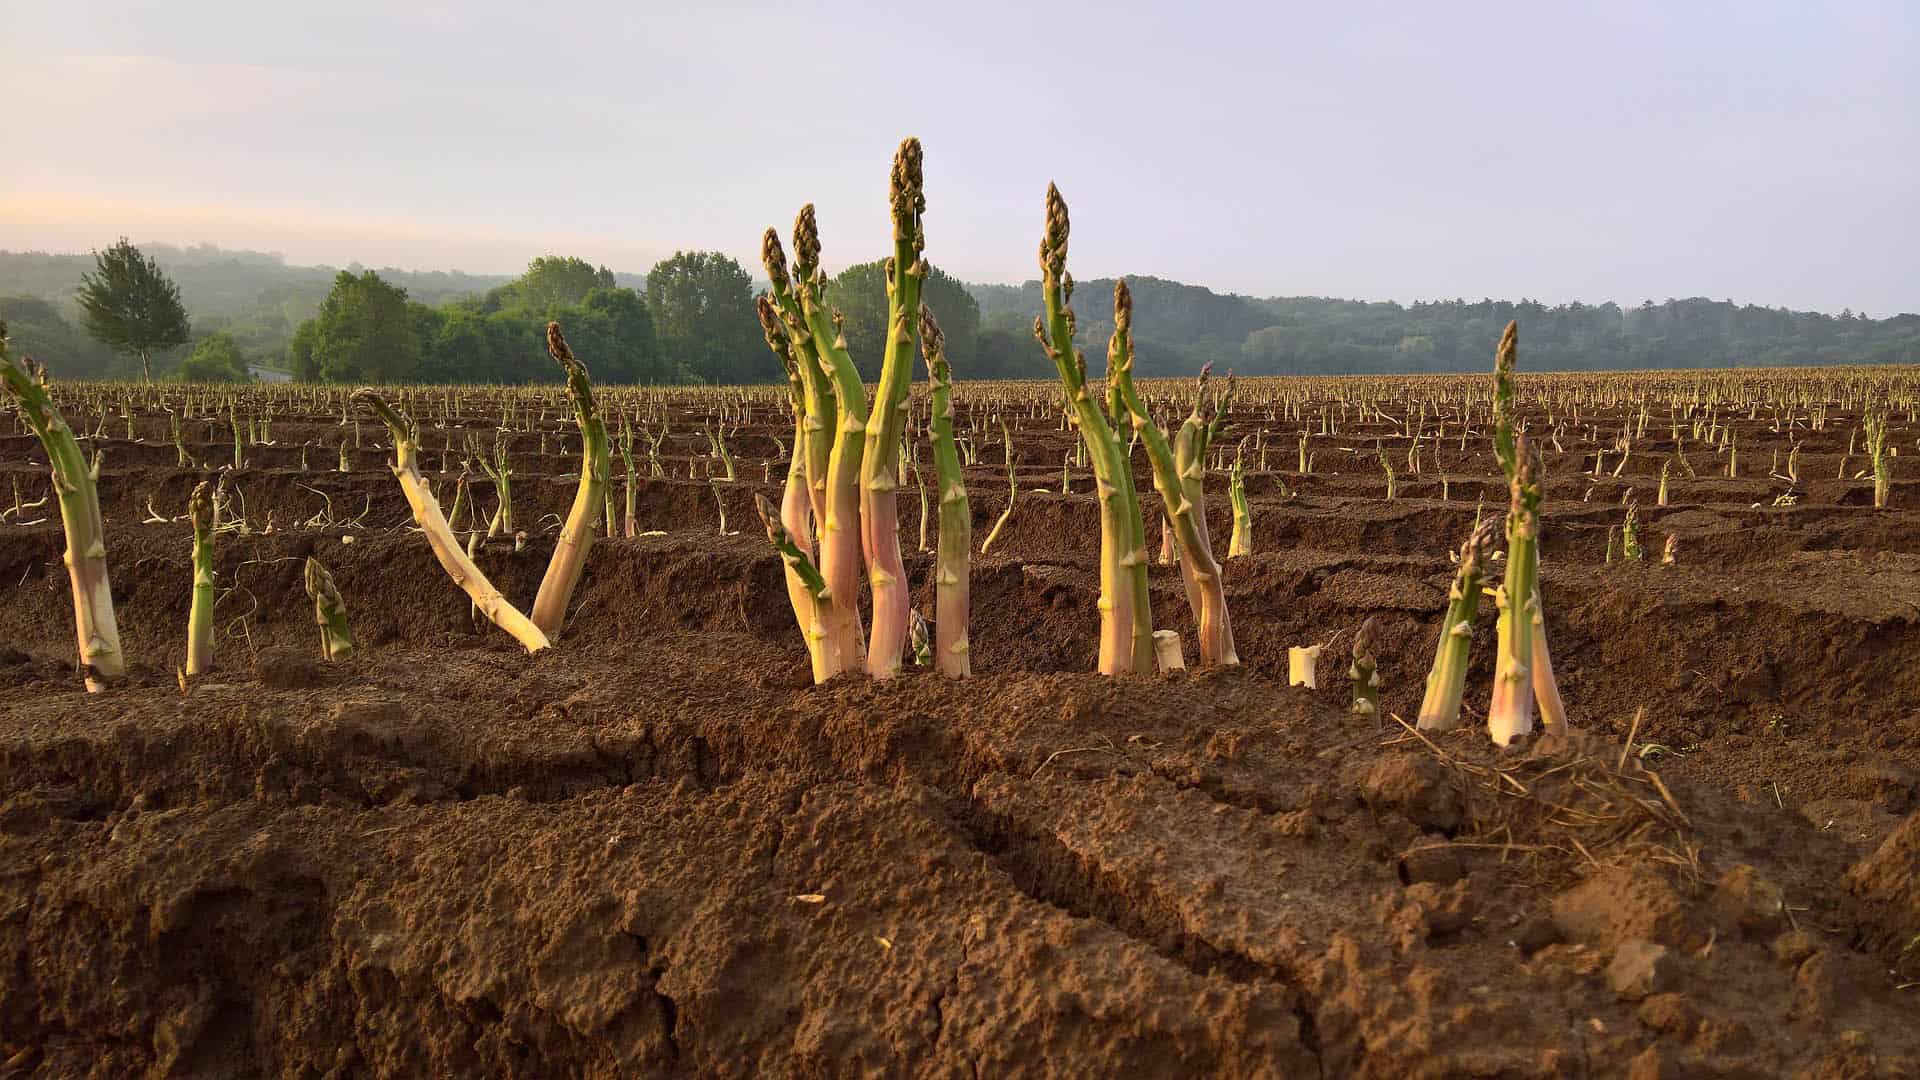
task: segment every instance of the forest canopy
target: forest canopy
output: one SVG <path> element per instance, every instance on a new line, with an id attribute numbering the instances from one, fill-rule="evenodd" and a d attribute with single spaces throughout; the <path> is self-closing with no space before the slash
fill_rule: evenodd
<path id="1" fill-rule="evenodd" d="M 141 247 L 177 287 L 191 323 L 190 339 L 153 359 L 158 376 L 267 369 L 320 380 L 518 383 L 555 380 L 559 372 L 546 357 L 541 330 L 549 319 L 561 320 L 575 349 L 606 383 L 772 382 L 780 373 L 760 338 L 751 299 L 765 284 L 732 257 L 716 252 L 680 251 L 643 274 L 620 273 L 565 254 L 536 257 L 520 276 L 288 265 L 278 255 L 151 244 Z M 1188 375 L 1205 362 L 1246 375 L 1457 372 L 1483 369 L 1505 321 L 1518 318 L 1529 371 L 1920 362 L 1920 314 L 1875 319 L 1851 310 L 1828 314 L 1696 298 L 1548 305 L 1533 300 L 1440 300 L 1407 304 L 1310 297 L 1250 297 L 1148 276 L 1130 277 L 1139 372 L 1144 376 Z M 15 350 L 35 355 L 64 378 L 138 378 L 140 362 L 88 337 L 76 293 L 95 256 L 0 252 L 0 314 L 11 326 Z M 946 330 L 948 351 L 958 378 L 1047 378 L 1052 368 L 1031 337 L 1031 320 L 1041 305 L 1038 285 L 968 284 L 932 267 L 925 297 Z M 828 290 L 865 377 L 877 373 L 886 302 L 879 262 L 840 268 Z M 1111 278 L 1078 283 L 1080 339 L 1097 366 L 1110 328 L 1106 304 Z"/>

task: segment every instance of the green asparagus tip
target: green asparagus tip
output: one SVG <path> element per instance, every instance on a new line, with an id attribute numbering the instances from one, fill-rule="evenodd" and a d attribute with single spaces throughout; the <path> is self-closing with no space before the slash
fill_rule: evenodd
<path id="1" fill-rule="evenodd" d="M 197 531 L 203 528 L 211 519 L 212 505 L 211 484 L 207 481 L 200 481 L 191 493 L 188 508 L 188 516 L 193 528 Z"/>
<path id="2" fill-rule="evenodd" d="M 576 362 L 557 321 L 550 321 L 546 328 L 546 342 L 551 356 L 564 366 L 570 366 Z"/>
<path id="3" fill-rule="evenodd" d="M 776 292 L 785 293 L 790 287 L 785 254 L 776 229 L 768 227 L 763 235 L 762 254 L 763 264 L 773 287 Z"/>
<path id="4" fill-rule="evenodd" d="M 923 351 L 930 369 L 943 358 L 944 348 L 944 335 L 931 310 L 923 303 L 920 307 L 919 313 Z"/>
<path id="5" fill-rule="evenodd" d="M 1046 198 L 1046 227 L 1040 250 L 1040 259 L 1044 278 L 1055 281 L 1064 281 L 1070 231 L 1070 222 L 1067 204 L 1055 184 L 1049 182 Z"/>
<path id="6" fill-rule="evenodd" d="M 794 225 L 795 270 L 802 279 L 811 279 L 818 268 L 821 247 L 814 204 L 808 203 L 799 211 Z"/>
<path id="7" fill-rule="evenodd" d="M 1133 307 L 1130 290 L 1124 278 L 1117 278 L 1114 287 L 1114 313 L 1116 334 L 1129 334 Z"/>
<path id="8" fill-rule="evenodd" d="M 909 137 L 902 141 L 896 154 L 890 179 L 890 200 L 896 229 L 910 229 L 924 211 L 925 203 L 923 184 L 923 153 L 921 144 L 917 137 Z"/>

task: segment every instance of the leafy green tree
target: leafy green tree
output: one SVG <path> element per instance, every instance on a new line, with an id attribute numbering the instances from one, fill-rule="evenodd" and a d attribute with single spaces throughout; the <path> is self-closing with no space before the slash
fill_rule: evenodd
<path id="1" fill-rule="evenodd" d="M 106 376 L 114 360 L 111 350 L 89 339 L 65 318 L 54 304 L 37 297 L 0 297 L 0 319 L 10 323 L 14 355 L 31 356 L 45 365 L 54 376 L 61 378 L 97 378 Z"/>
<path id="2" fill-rule="evenodd" d="M 778 374 L 766 364 L 766 350 L 754 308 L 751 277 L 735 260 L 718 252 L 680 252 L 654 266 L 647 278 L 646 303 L 668 360 L 702 381 L 714 383 L 768 382 Z"/>
<path id="3" fill-rule="evenodd" d="M 589 293 L 596 289 L 612 289 L 615 285 L 614 273 L 604 266 L 596 268 L 584 260 L 570 256 L 542 256 L 531 260 L 525 273 L 508 287 L 516 291 L 520 306 L 535 311 L 544 311 L 554 306 L 574 307 L 583 303 Z"/>
<path id="4" fill-rule="evenodd" d="M 406 291 L 387 283 L 371 270 L 358 274 L 341 271 L 315 317 L 300 327 L 289 349 L 289 359 L 297 378 L 334 382 L 345 381 L 387 383 L 407 380 L 415 376 L 422 351 L 419 315 L 408 301 Z"/>
<path id="5" fill-rule="evenodd" d="M 183 363 L 180 370 L 181 377 L 188 382 L 244 382 L 252 380 L 234 337 L 227 332 L 217 332 L 201 339 Z"/>
<path id="6" fill-rule="evenodd" d="M 190 335 L 188 318 L 177 285 L 167 277 L 153 258 L 144 255 L 124 237 L 104 251 L 95 251 L 95 271 L 83 275 L 77 295 L 88 335 L 116 352 L 139 357 L 144 381 L 152 382 L 152 355 L 188 342 Z"/>
<path id="7" fill-rule="evenodd" d="M 578 307 L 552 316 L 561 320 L 574 351 L 588 362 L 597 383 L 657 383 L 679 381 L 680 373 L 669 363 L 661 347 L 651 315 L 641 297 L 632 289 L 615 287 L 591 290 Z"/>
<path id="8" fill-rule="evenodd" d="M 876 380 L 883 362 L 888 306 L 883 262 L 879 260 L 848 267 L 833 278 L 827 293 L 828 302 L 844 314 L 843 330 L 853 357 L 864 380 Z M 966 379 L 976 353 L 980 324 L 980 307 L 964 283 L 931 265 L 922 288 L 923 302 L 934 312 L 946 337 L 947 355 L 953 364 L 956 378 Z M 779 373 L 768 368 L 768 378 Z"/>

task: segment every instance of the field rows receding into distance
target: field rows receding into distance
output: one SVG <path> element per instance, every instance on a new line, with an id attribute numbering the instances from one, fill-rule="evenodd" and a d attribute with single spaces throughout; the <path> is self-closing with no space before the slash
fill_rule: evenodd
<path id="1" fill-rule="evenodd" d="M 1095 675 L 1098 512 L 1054 383 L 959 383 L 976 549 L 1007 504 L 1006 424 L 1020 494 L 1003 532 L 972 567 L 972 678 L 839 679 L 817 688 L 752 497 L 778 498 L 794 430 L 782 389 L 598 389 L 602 410 L 634 428 L 633 532 L 596 541 L 560 643 L 532 656 L 483 620 L 435 562 L 388 467 L 388 434 L 335 387 L 54 386 L 57 402 L 101 466 L 107 554 L 130 670 L 126 685 L 89 696 L 78 679 L 63 538 L 41 444 L 15 424 L 0 447 L 0 1075 L 760 1075 L 1913 1076 L 1920 1066 L 1920 405 L 1912 369 L 1520 377 L 1520 411 L 1547 460 L 1541 591 L 1573 739 L 1497 754 L 1484 732 L 1494 618 L 1482 605 L 1463 729 L 1425 742 L 1395 720 L 1417 710 L 1461 539 L 1508 498 L 1488 443 L 1486 378 L 1240 379 L 1207 481 L 1210 531 L 1221 554 L 1231 528 L 1226 464 L 1241 453 L 1253 517 L 1253 554 L 1223 561 L 1241 668 L 1115 679 Z M 421 425 L 425 473 L 451 507 L 469 436 L 510 453 L 515 531 L 482 542 L 476 562 L 516 605 L 531 601 L 576 488 L 581 440 L 561 389 L 416 388 L 393 395 Z M 215 668 L 183 690 L 192 488 L 221 470 L 239 526 L 218 536 Z M 324 663 L 301 569 L 310 554 L 331 568 L 362 651 Z M 1383 716 L 1349 714 L 1345 647 L 1365 618 L 1376 624 Z M 909 473 L 899 515 L 915 606 L 932 617 L 931 543 Z M 1887 402 L 1894 479 L 1879 510 L 1860 427 L 1867 395 Z M 1177 567 L 1151 568 L 1155 623 L 1194 639 Z M 1287 647 L 1324 642 L 1320 690 L 1287 686 Z M 1191 382 L 1143 382 L 1156 413 L 1185 415 Z M 1624 560 L 1609 537 L 1636 502 L 1645 559 Z M 1133 461 L 1156 550 L 1159 514 L 1144 453 Z M 495 488 L 475 463 L 466 504 L 491 514 Z M 616 452 L 612 500 L 624 520 L 628 483 Z"/>

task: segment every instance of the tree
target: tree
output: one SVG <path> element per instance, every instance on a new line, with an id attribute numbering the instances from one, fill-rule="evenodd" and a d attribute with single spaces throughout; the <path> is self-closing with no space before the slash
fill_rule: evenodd
<path id="1" fill-rule="evenodd" d="M 531 260 L 525 273 L 507 288 L 515 290 L 520 306 L 535 312 L 543 312 L 554 306 L 574 307 L 584 302 L 588 294 L 596 289 L 610 289 L 615 286 L 614 273 L 604 266 L 596 268 L 584 260 L 569 256 L 542 256 Z"/>
<path id="2" fill-rule="evenodd" d="M 152 258 L 145 256 L 124 237 L 104 252 L 95 251 L 95 271 L 83 275 L 78 294 L 87 334 L 116 352 L 139 357 L 144 381 L 152 382 L 151 355 L 185 343 L 191 338 L 188 320 L 178 289 Z"/>
<path id="3" fill-rule="evenodd" d="M 844 315 L 843 328 L 851 354 L 864 380 L 877 380 L 883 359 L 888 307 L 883 262 L 878 260 L 850 266 L 834 277 L 827 292 L 827 301 Z M 966 378 L 975 360 L 980 324 L 980 307 L 964 283 L 931 265 L 922 288 L 922 300 L 938 320 L 945 336 L 946 352 L 958 378 Z"/>
<path id="4" fill-rule="evenodd" d="M 181 366 L 180 375 L 188 382 L 244 382 L 252 380 L 235 340 L 229 333 L 217 332 L 201 339 Z"/>
<path id="5" fill-rule="evenodd" d="M 398 382 L 414 377 L 422 353 L 420 305 L 409 305 L 406 290 L 390 285 L 372 270 L 358 274 L 339 272 L 316 317 L 299 327 L 288 353 L 296 378 L 336 382 Z"/>
<path id="6" fill-rule="evenodd" d="M 10 324 L 15 355 L 33 357 L 44 364 L 53 375 L 60 378 L 96 378 L 105 376 L 114 358 L 111 350 L 89 339 L 63 317 L 54 304 L 36 297 L 0 297 L 0 319 Z"/>
<path id="7" fill-rule="evenodd" d="M 778 376 L 777 365 L 769 366 L 761 330 L 755 315 L 749 274 L 733 259 L 718 252 L 680 252 L 654 266 L 647 277 L 646 302 L 668 362 L 679 366 L 701 380 L 714 383 L 769 382 Z"/>

